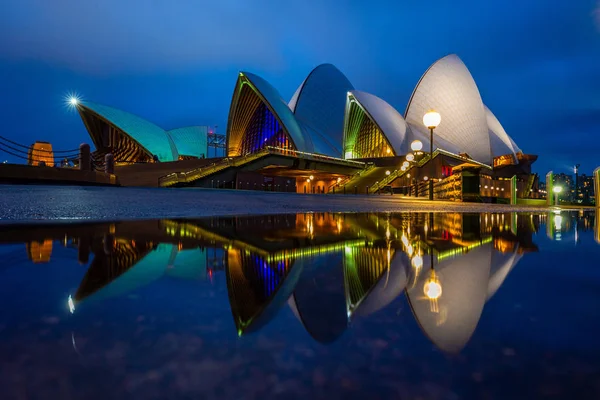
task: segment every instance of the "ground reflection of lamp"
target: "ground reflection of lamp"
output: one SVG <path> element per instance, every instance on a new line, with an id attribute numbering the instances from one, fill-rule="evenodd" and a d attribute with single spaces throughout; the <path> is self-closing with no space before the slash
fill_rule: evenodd
<path id="1" fill-rule="evenodd" d="M 411 261 L 411 265 L 416 269 L 420 269 L 423 265 L 423 260 L 422 256 L 417 254 L 417 255 L 414 256 Z"/>
<path id="2" fill-rule="evenodd" d="M 74 302 L 71 295 L 69 295 L 68 300 L 68 305 L 70 313 L 73 314 L 75 310 L 75 307 Z"/>
<path id="3" fill-rule="evenodd" d="M 438 277 L 435 272 L 433 267 L 430 272 L 430 276 L 424 285 L 423 291 L 425 295 L 429 300 L 431 312 L 438 313 L 439 311 L 438 300 L 442 294 L 442 287 Z"/>

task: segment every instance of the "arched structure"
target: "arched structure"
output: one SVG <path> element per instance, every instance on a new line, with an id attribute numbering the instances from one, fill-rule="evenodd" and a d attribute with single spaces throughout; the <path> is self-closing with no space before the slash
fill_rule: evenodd
<path id="1" fill-rule="evenodd" d="M 490 143 L 494 166 L 498 166 L 514 164 L 518 163 L 518 153 L 522 153 L 518 146 L 506 132 L 497 118 L 487 106 L 484 106 L 486 114 L 486 118 L 489 130 Z"/>
<path id="2" fill-rule="evenodd" d="M 174 143 L 180 158 L 203 158 L 207 156 L 207 144 L 208 126 L 190 126 L 171 130 L 170 129 L 167 133 Z"/>
<path id="3" fill-rule="evenodd" d="M 179 157 L 175 144 L 168 134 L 161 128 L 150 122 L 137 116 L 115 108 L 90 102 L 80 102 L 77 106 L 80 115 L 91 137 L 99 156 L 103 157 L 104 154 L 112 153 L 116 162 L 130 162 L 151 161 L 155 156 L 160 161 L 176 161 Z"/>
<path id="4" fill-rule="evenodd" d="M 347 92 L 347 97 L 343 138 L 344 159 L 367 158 L 393 156 L 405 154 L 409 151 L 409 143 L 410 129 L 402 116 L 390 105 L 380 98 L 369 93 L 358 91 Z"/>
<path id="5" fill-rule="evenodd" d="M 406 109 L 405 118 L 411 129 L 420 132 L 425 136 L 429 136 L 428 130 L 423 124 L 423 115 L 432 108 L 441 114 L 441 123 L 434 131 L 434 148 L 443 147 L 437 140 L 441 139 L 450 144 L 452 148 L 443 148 L 454 153 L 465 153 L 474 160 L 491 165 L 493 157 L 492 156 L 486 112 L 477 86 L 468 69 L 457 55 L 449 55 L 435 62 L 425 73 L 421 78 L 413 92 Z"/>
<path id="6" fill-rule="evenodd" d="M 272 146 L 286 149 L 313 152 L 313 147 L 310 139 L 304 135 L 292 112 L 275 88 L 263 79 L 251 73 L 241 72 L 238 77 L 230 109 L 227 130 L 227 155 L 232 156 L 239 156 L 257 151 L 266 146 Z"/>
<path id="7" fill-rule="evenodd" d="M 296 91 L 289 103 L 289 107 L 293 112 L 297 120 L 310 137 L 314 147 L 313 152 L 335 157 L 342 157 L 342 137 L 346 100 L 346 94 L 354 88 L 345 75 L 331 64 L 321 64 L 312 70 Z"/>

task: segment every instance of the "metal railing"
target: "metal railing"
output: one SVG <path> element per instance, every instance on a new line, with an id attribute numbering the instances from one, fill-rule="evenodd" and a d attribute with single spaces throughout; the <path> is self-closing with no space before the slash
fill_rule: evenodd
<path id="1" fill-rule="evenodd" d="M 332 185 L 328 188 L 328 193 L 335 193 L 336 189 L 343 187 L 354 179 L 359 177 L 366 173 L 367 173 L 372 170 L 375 166 L 373 163 L 366 163 L 364 169 L 359 171 L 354 174 L 350 175 L 336 183 Z"/>
<path id="2" fill-rule="evenodd" d="M 361 162 L 304 152 L 269 146 L 268 146 L 259 151 L 242 156 L 233 158 L 226 158 L 219 162 L 214 163 L 209 166 L 193 169 L 189 171 L 168 174 L 159 178 L 158 184 L 161 188 L 183 183 L 189 183 L 213 174 L 227 168 L 240 166 L 268 155 L 279 155 L 318 161 L 333 162 L 354 167 L 363 167 L 367 164 Z"/>

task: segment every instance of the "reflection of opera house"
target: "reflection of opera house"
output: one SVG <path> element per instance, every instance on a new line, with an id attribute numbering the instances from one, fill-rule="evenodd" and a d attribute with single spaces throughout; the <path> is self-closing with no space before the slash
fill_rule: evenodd
<path id="1" fill-rule="evenodd" d="M 475 330 L 486 302 L 495 295 L 523 254 L 538 249 L 532 241 L 532 233 L 538 230 L 538 217 L 513 214 L 332 214 L 325 213 L 250 217 L 230 217 L 180 221 L 164 220 L 40 228 L 36 241 L 63 240 L 77 249 L 80 262 L 87 264 L 90 252 L 93 257 L 79 287 L 68 301 L 73 314 L 86 313 L 86 304 L 120 296 L 165 277 L 190 280 L 212 279 L 214 274 L 225 270 L 229 302 L 237 331 L 240 336 L 257 330 L 270 322 L 282 307 L 289 306 L 308 333 L 316 340 L 325 343 L 332 342 L 342 335 L 353 318 L 363 318 L 384 308 L 404 293 L 419 325 L 430 340 L 443 351 L 455 352 L 464 347 Z M 20 232 L 7 232 L 0 239 L 4 241 L 20 241 Z M 29 237 L 28 251 L 34 247 Z"/>
<path id="2" fill-rule="evenodd" d="M 449 55 L 435 62 L 420 79 L 410 98 L 404 116 L 383 99 L 372 94 L 357 90 L 337 68 L 329 64 L 317 66 L 299 86 L 289 102 L 284 100 L 275 88 L 259 76 L 246 72 L 239 73 L 231 102 L 226 138 L 227 160 L 217 160 L 210 170 L 201 165 L 174 165 L 164 170 L 173 172 L 161 177 L 160 185 L 181 185 L 214 186 L 217 180 L 222 187 L 255 188 L 249 182 L 273 185 L 271 190 L 283 190 L 277 179 L 294 180 L 294 190 L 313 192 L 316 185 L 319 192 L 330 191 L 337 186 L 341 192 L 340 182 L 364 190 L 364 186 L 390 186 L 402 191 L 417 190 L 426 176 L 440 182 L 455 174 L 477 175 L 486 183 L 478 194 L 483 197 L 509 197 L 501 181 L 517 175 L 519 182 L 519 196 L 525 197 L 535 196 L 537 180 L 531 175 L 531 164 L 537 157 L 524 154 L 494 115 L 484 104 L 476 84 L 467 68 L 457 56 Z M 206 141 L 206 133 L 192 128 L 167 132 L 149 122 L 112 108 L 83 102 L 78 109 L 99 153 L 117 152 L 116 159 L 129 162 L 150 161 L 170 162 L 183 158 L 199 158 L 198 141 Z M 427 153 L 430 147 L 429 130 L 422 124 L 423 115 L 432 108 L 441 114 L 441 121 L 434 134 L 432 159 Z M 368 170 L 361 174 L 372 179 L 353 180 L 352 176 L 361 169 Z M 445 186 L 440 183 L 437 196 L 450 196 Z M 353 159 L 354 164 L 344 163 Z"/>

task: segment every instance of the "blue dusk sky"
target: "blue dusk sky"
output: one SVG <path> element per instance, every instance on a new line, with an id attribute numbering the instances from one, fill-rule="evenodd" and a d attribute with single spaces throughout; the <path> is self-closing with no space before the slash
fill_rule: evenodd
<path id="1" fill-rule="evenodd" d="M 430 64 L 451 52 L 459 55 L 473 74 L 484 100 L 524 152 L 541 156 L 533 168 L 542 174 L 551 169 L 568 172 L 574 163 L 581 163 L 581 172 L 590 173 L 600 162 L 600 2 L 596 0 L 550 0 L 354 1 L 311 0 L 301 1 L 259 0 L 4 0 L 0 2 L 0 104 L 2 111 L 2 135 L 27 145 L 38 139 L 52 142 L 56 149 L 71 149 L 90 140 L 78 115 L 64 105 L 64 96 L 74 91 L 84 99 L 109 105 L 140 115 L 166 129 L 193 124 L 215 125 L 224 134 L 232 92 L 239 69 L 256 73 L 271 82 L 287 100 L 313 67 L 323 62 L 334 63 L 358 89 L 378 95 L 403 113 L 412 90 Z M 18 160 L 2 154 L 0 159 Z"/>

